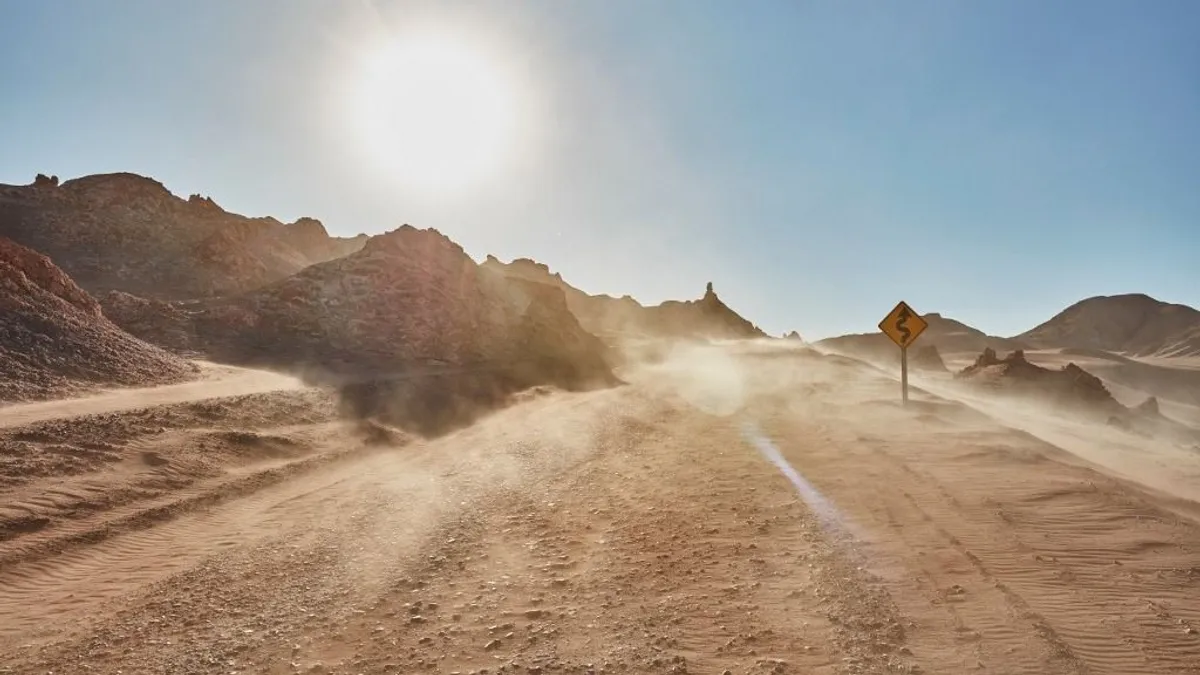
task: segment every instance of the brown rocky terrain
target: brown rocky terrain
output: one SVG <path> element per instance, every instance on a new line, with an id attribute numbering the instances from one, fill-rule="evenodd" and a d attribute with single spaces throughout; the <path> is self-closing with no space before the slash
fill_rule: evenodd
<path id="1" fill-rule="evenodd" d="M 959 359 L 968 354 L 974 355 L 985 349 L 1008 351 L 1025 348 L 1020 341 L 990 335 L 956 320 L 934 313 L 921 315 L 927 321 L 928 327 L 914 344 L 914 348 L 932 346 L 937 348 L 940 357 Z M 816 345 L 825 350 L 863 359 L 876 364 L 894 368 L 899 362 L 898 348 L 884 335 L 877 331 L 872 333 L 852 334 L 828 338 L 818 341 Z"/>
<path id="2" fill-rule="evenodd" d="M 709 283 L 703 296 L 696 301 L 669 301 L 653 306 L 643 306 L 628 295 L 618 298 L 605 295 L 590 295 L 566 283 L 560 274 L 551 272 L 548 266 L 523 257 L 506 264 L 489 255 L 482 266 L 511 278 L 517 278 L 561 289 L 569 308 L 585 329 L 609 341 L 625 337 L 715 338 L 728 339 L 765 337 L 765 333 L 731 309 L 720 300 Z"/>
<path id="3" fill-rule="evenodd" d="M 462 399 L 491 406 L 517 390 L 544 384 L 573 389 L 614 384 L 607 347 L 574 319 L 561 289 L 504 275 L 478 265 L 459 246 L 439 232 L 405 227 L 371 238 L 362 250 L 343 258 L 313 265 L 290 277 L 255 291 L 205 302 L 169 304 L 118 294 L 107 295 L 108 311 L 127 328 L 146 339 L 180 351 L 193 350 L 220 362 L 259 365 L 301 373 L 313 381 L 345 384 L 352 405 L 362 415 L 374 414 L 383 399 L 418 407 L 400 412 L 410 421 Z"/>
<path id="4" fill-rule="evenodd" d="M 1163 414 L 1160 410 L 1158 399 L 1152 396 L 1133 406 L 1125 406 L 1115 398 L 1102 379 L 1070 361 L 1060 368 L 1046 368 L 1030 362 L 1020 349 L 1001 359 L 993 350 L 986 349 L 974 363 L 956 374 L 956 380 L 987 388 L 993 392 L 1053 406 L 1061 410 L 1098 416 L 1108 424 L 1136 433 L 1186 443 L 1200 441 L 1200 433 L 1195 429 Z"/>
<path id="5" fill-rule="evenodd" d="M 855 359 L 821 352 L 798 339 L 694 341 L 661 338 L 761 336 L 708 290 L 700 301 L 643 307 L 631 299 L 587 297 L 533 261 L 474 263 L 457 244 L 433 230 L 401 229 L 368 240 L 359 250 L 321 262 L 324 228 L 297 223 L 286 250 L 259 238 L 257 224 L 237 223 L 185 250 L 237 279 L 203 291 L 221 296 L 174 302 L 131 286 L 103 288 L 102 307 L 45 258 L 13 244 L 0 259 L 0 308 L 21 320 L 0 336 L 0 364 L 36 362 L 42 370 L 12 373 L 11 381 L 52 382 L 45 373 L 91 363 L 162 375 L 181 361 L 120 332 L 104 315 L 151 341 L 214 359 L 294 370 L 306 379 L 205 363 L 198 381 L 6 407 L 0 415 L 0 673 L 553 673 L 913 673 L 1078 674 L 1191 673 L 1200 659 L 1200 446 L 1152 437 L 1179 428 L 1156 397 L 1124 407 L 1100 379 L 1073 363 L 1057 369 L 1034 365 L 1019 348 L 1002 360 L 984 334 L 937 315 L 910 355 L 916 379 L 908 406 L 899 404 L 894 378 Z M 137 258 L 107 276 L 188 286 L 202 277 Z M 955 381 L 945 376 L 944 352 L 984 351 Z M 650 348 L 612 368 L 612 351 L 596 334 Z M 1176 367 L 1096 351 L 1133 375 Z M 186 203 L 199 217 L 225 218 L 213 201 L 196 195 Z M 1008 408 L 978 404 L 992 389 L 1016 395 Z M 22 190 L 66 191 L 52 175 Z M 302 268 L 272 281 L 274 271 L 300 263 Z"/>
<path id="6" fill-rule="evenodd" d="M 1043 368 L 1027 360 L 1023 350 L 1016 350 L 1003 358 L 999 358 L 995 350 L 987 348 L 979 356 L 973 364 L 958 372 L 956 378 L 1009 393 L 1015 393 L 1048 398 L 1059 404 L 1111 415 L 1126 411 L 1112 396 L 1101 380 L 1073 363 L 1069 363 L 1060 369 Z"/>
<path id="7" fill-rule="evenodd" d="M 183 380 L 196 375 L 196 368 L 183 360 L 131 336 L 105 318 L 98 303 L 48 258 L 0 236 L 0 401 L 17 401 L 52 397 L 109 386 L 144 386 Z"/>
<path id="8" fill-rule="evenodd" d="M 1049 320 L 1017 337 L 1021 341 L 1040 348 L 1069 348 L 1096 349 L 1133 356 L 1200 356 L 1200 311 L 1186 305 L 1166 303 L 1143 294 L 1092 297 L 1072 305 Z"/>
<path id="9" fill-rule="evenodd" d="M 0 234 L 48 255 L 87 291 L 98 294 L 115 290 L 163 300 L 214 296 L 254 289 L 284 278 L 312 264 L 342 257 L 361 248 L 366 236 L 345 239 L 330 237 L 320 222 L 306 217 L 288 225 L 273 218 L 250 218 L 225 211 L 210 198 L 193 194 L 187 201 L 170 193 L 161 183 L 129 172 L 88 176 L 63 182 L 43 177 L 28 186 L 0 185 Z"/>

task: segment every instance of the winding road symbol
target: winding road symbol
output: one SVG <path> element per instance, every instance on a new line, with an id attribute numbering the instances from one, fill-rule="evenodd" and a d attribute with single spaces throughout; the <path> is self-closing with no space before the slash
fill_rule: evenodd
<path id="1" fill-rule="evenodd" d="M 902 300 L 880 323 L 878 328 L 901 348 L 906 348 L 920 336 L 929 325 L 922 317 Z"/>
<path id="2" fill-rule="evenodd" d="M 906 305 L 899 314 L 895 325 L 898 332 L 901 334 L 902 338 L 901 345 L 906 344 L 911 338 L 911 331 L 906 325 L 911 316 L 912 315 Z"/>

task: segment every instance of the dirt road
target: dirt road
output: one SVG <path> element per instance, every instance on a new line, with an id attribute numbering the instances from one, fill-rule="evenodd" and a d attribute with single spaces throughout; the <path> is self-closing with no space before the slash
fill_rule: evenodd
<path id="1" fill-rule="evenodd" d="M 163 405 L 266 392 L 293 390 L 304 386 L 299 379 L 287 375 L 201 362 L 202 374 L 199 379 L 179 384 L 141 389 L 120 389 L 81 398 L 0 406 L 0 428 L 16 427 L 41 421 L 132 410 L 153 405 Z"/>
<path id="2" fill-rule="evenodd" d="M 1200 673 L 1200 530 L 1170 499 L 1100 473 L 1076 457 L 956 403 L 924 399 L 905 410 L 895 404 L 894 383 L 844 360 L 787 352 L 736 352 L 716 348 L 680 353 L 615 390 L 534 397 L 458 432 L 427 441 L 395 433 L 388 442 L 360 435 L 323 411 L 298 421 L 299 401 L 257 400 L 252 444 L 222 436 L 216 448 L 301 448 L 305 451 L 254 457 L 144 500 L 45 518 L 41 525 L 0 540 L 0 672 L 29 673 L 760 673 Z M 187 463 L 176 443 L 227 432 L 193 421 L 152 440 L 168 464 L 138 466 L 137 475 L 158 475 Z M 20 489 L 30 499 L 31 482 L 0 490 L 0 506 Z M 215 494 L 183 509 L 168 504 Z"/>

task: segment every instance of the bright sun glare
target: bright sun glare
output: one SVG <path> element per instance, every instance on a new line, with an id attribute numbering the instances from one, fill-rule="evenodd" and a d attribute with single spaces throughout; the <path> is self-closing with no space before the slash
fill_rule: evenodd
<path id="1" fill-rule="evenodd" d="M 442 192 L 458 190 L 496 170 L 511 153 L 517 131 L 517 105 L 514 87 L 494 61 L 464 41 L 433 32 L 395 38 L 366 56 L 351 103 L 356 126 L 364 142 L 386 171 L 406 188 Z"/>

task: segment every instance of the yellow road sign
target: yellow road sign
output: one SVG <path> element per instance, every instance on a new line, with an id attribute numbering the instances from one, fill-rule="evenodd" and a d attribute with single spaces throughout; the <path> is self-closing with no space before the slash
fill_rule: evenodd
<path id="1" fill-rule="evenodd" d="M 928 323 L 916 312 L 902 300 L 878 325 L 879 329 L 901 348 L 907 348 L 928 327 Z"/>

